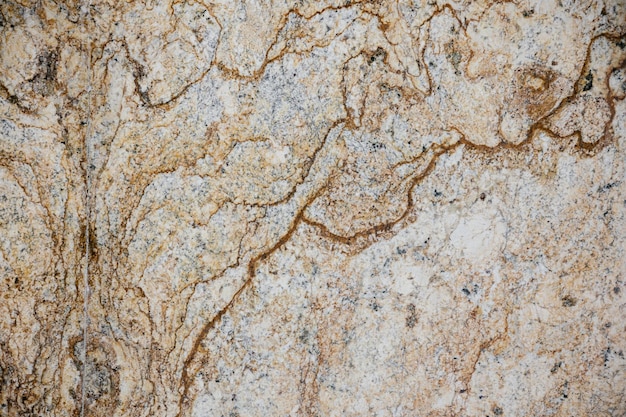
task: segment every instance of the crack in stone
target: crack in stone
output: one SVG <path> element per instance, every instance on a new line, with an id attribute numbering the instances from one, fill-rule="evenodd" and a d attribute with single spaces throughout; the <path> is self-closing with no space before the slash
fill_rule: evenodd
<path id="1" fill-rule="evenodd" d="M 84 169 L 86 186 L 85 193 L 85 226 L 84 235 L 85 243 L 84 247 L 85 251 L 85 260 L 83 280 L 83 339 L 81 356 L 82 356 L 81 384 L 80 417 L 85 417 L 87 396 L 86 389 L 87 374 L 90 370 L 87 361 L 87 356 L 89 340 L 89 304 L 90 294 L 89 273 L 91 245 L 90 237 L 92 197 L 92 158 L 91 145 L 89 141 L 91 133 L 92 116 L 91 111 L 92 92 L 91 47 L 92 43 L 91 32 L 87 37 L 85 67 L 88 73 L 87 78 L 87 108 L 85 133 L 84 156 Z M 89 23 L 91 19 L 91 0 L 86 0 L 86 3 L 81 5 L 83 21 L 85 22 L 85 28 L 89 27 Z"/>

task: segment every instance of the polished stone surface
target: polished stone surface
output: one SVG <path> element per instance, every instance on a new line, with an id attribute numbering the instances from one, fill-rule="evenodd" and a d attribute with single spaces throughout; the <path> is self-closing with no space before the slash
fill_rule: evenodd
<path id="1" fill-rule="evenodd" d="M 621 416 L 626 414 L 626 7 L 622 1 L 453 2 L 421 1 L 90 1 L 14 0 L 0 3 L 0 416 Z"/>

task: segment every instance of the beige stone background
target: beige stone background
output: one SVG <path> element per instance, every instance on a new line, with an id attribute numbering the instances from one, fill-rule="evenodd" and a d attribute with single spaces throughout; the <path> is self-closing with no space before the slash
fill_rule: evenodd
<path id="1" fill-rule="evenodd" d="M 232 0 L 211 1 L 7 0 L 0 2 L 0 416 L 625 416 L 626 404 L 626 4 L 621 0 L 592 1 Z"/>

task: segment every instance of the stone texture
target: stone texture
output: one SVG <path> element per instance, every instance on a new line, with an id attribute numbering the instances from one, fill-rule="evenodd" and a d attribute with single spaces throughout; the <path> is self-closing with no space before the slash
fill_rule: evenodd
<path id="1" fill-rule="evenodd" d="M 626 5 L 619 0 L 579 2 L 241 1 L 52 2 L 3 1 L 0 14 L 0 415 L 109 416 L 501 416 L 620 416 L 626 414 L 626 260 Z"/>

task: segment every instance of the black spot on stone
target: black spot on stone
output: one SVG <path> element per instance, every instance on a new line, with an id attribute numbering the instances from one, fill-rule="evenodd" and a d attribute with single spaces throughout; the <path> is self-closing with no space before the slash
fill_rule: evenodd
<path id="1" fill-rule="evenodd" d="M 608 346 L 604 352 L 603 351 L 604 366 L 606 366 L 610 358 L 611 354 L 611 348 L 609 347 Z"/>
<path id="2" fill-rule="evenodd" d="M 563 307 L 571 307 L 576 305 L 577 301 L 576 299 L 569 295 L 567 295 L 562 298 L 562 303 Z"/>
<path id="3" fill-rule="evenodd" d="M 414 327 L 418 320 L 417 314 L 416 313 L 416 309 L 415 305 L 411 303 L 407 306 L 408 314 L 405 320 L 406 322 L 406 327 L 410 328 Z"/>
<path id="4" fill-rule="evenodd" d="M 304 344 L 308 343 L 309 338 L 310 334 L 308 330 L 309 329 L 303 329 L 301 335 L 300 333 L 299 339 L 302 344 Z"/>
<path id="5" fill-rule="evenodd" d="M 44 55 L 41 59 L 43 59 L 43 64 L 45 68 L 45 79 L 48 81 L 53 81 L 56 79 L 57 69 L 57 65 L 58 57 L 56 52 L 51 52 Z"/>
<path id="6" fill-rule="evenodd" d="M 380 47 L 376 49 L 376 50 L 370 57 L 369 61 L 371 62 L 369 63 L 373 63 L 377 61 L 383 61 L 386 57 L 386 52 Z"/>
<path id="7" fill-rule="evenodd" d="M 620 183 L 618 180 L 617 182 L 613 182 L 605 184 L 605 185 L 598 188 L 598 193 L 602 193 L 607 191 L 611 189 L 620 184 Z"/>

